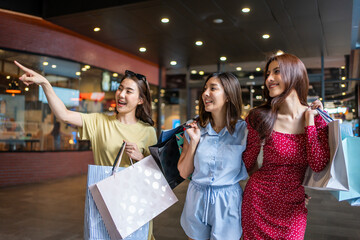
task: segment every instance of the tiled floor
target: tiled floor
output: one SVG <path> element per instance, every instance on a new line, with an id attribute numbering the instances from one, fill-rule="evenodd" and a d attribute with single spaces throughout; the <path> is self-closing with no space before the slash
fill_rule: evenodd
<path id="1" fill-rule="evenodd" d="M 30 239 L 35 240 L 74 240 L 83 238 L 83 217 L 85 193 L 86 176 L 79 176 L 43 183 L 4 188 L 0 189 L 0 240 L 26 240 Z M 347 240 L 360 239 L 360 207 L 351 207 L 345 202 L 338 202 L 330 193 L 315 191 L 307 191 L 312 197 L 309 207 L 308 224 L 305 239 Z M 170 208 L 154 220 L 154 233 L 157 240 L 174 240 L 187 239 L 179 224 L 179 220 L 184 202 L 188 182 L 185 182 L 175 189 L 175 194 L 179 197 L 179 202 Z"/>

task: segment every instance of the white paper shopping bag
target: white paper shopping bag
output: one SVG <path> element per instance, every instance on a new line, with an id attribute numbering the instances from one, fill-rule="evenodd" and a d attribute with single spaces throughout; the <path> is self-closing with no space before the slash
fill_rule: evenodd
<path id="1" fill-rule="evenodd" d="M 89 187 L 94 200 L 99 211 L 102 217 L 111 239 L 123 239 L 178 201 L 158 166 L 151 155 L 128 167 L 120 172 L 116 172 L 111 176 Z"/>
<path id="2" fill-rule="evenodd" d="M 329 131 L 328 140 L 330 151 L 330 160 L 326 167 L 320 172 L 315 172 L 308 166 L 304 179 L 303 184 L 306 187 L 318 190 L 342 190 L 346 191 L 349 190 L 347 167 L 345 159 L 341 136 L 339 120 L 334 120 L 324 112 L 318 109 L 319 114 L 323 117 L 324 120 L 328 122 L 328 127 Z"/>

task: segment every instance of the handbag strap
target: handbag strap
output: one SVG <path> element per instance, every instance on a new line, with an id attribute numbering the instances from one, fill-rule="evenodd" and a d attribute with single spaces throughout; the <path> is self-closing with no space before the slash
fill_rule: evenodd
<path id="1" fill-rule="evenodd" d="M 123 142 L 123 143 L 115 159 L 115 161 L 113 165 L 112 172 L 113 175 L 117 170 L 119 167 L 121 162 L 122 156 L 124 152 L 126 144 L 126 142 Z"/>
<path id="2" fill-rule="evenodd" d="M 323 111 L 319 108 L 316 109 L 317 111 L 324 120 L 324 121 L 328 123 L 334 121 L 334 119 L 330 117 L 327 113 Z"/>

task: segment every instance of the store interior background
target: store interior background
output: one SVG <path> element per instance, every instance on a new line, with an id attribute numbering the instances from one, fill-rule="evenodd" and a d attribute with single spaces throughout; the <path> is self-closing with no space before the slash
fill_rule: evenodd
<path id="1" fill-rule="evenodd" d="M 296 55 L 303 61 L 308 71 L 310 82 L 308 102 L 320 99 L 333 118 L 341 120 L 355 136 L 359 136 L 360 52 L 360 0 L 290 0 L 240 0 L 167 0 L 106 0 L 93 2 L 60 0 L 28 0 L 0 1 L 0 188 L 8 187 L 85 174 L 87 164 L 93 162 L 89 142 L 79 140 L 76 127 L 58 121 L 50 109 L 40 87 L 33 85 L 27 87 L 17 79 L 22 73 L 13 62 L 15 60 L 45 75 L 69 109 L 87 113 L 99 112 L 114 114 L 114 95 L 122 75 L 126 69 L 146 75 L 151 88 L 153 116 L 158 134 L 165 129 L 170 129 L 195 116 L 198 112 L 197 104 L 204 81 L 209 74 L 219 71 L 230 71 L 238 77 L 242 87 L 244 119 L 249 110 L 263 103 L 263 69 L 268 57 L 281 51 Z M 64 168 L 70 164 L 77 167 L 66 171 L 52 168 L 59 164 Z M 32 165 L 40 165 L 52 174 L 45 173 Z M 19 165 L 24 166 L 21 172 L 17 171 Z"/>

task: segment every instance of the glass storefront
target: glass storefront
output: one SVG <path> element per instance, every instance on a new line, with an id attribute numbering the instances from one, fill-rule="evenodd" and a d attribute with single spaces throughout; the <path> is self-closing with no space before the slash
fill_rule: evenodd
<path id="1" fill-rule="evenodd" d="M 52 85 L 57 95 L 64 103 L 68 109 L 85 113 L 101 112 L 107 114 L 114 114 L 115 104 L 115 92 L 119 85 L 119 81 L 122 77 L 121 73 L 117 73 L 80 63 L 54 58 L 0 49 L 0 151 L 51 151 L 84 150 L 90 149 L 89 141 L 79 141 L 77 127 L 58 121 L 50 109 L 43 91 L 40 87 L 34 84 L 26 87 L 19 79 L 21 72 L 13 62 L 15 60 L 40 73 L 46 77 Z M 153 119 L 156 120 L 157 98 L 157 86 L 150 85 L 152 97 Z"/>

